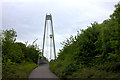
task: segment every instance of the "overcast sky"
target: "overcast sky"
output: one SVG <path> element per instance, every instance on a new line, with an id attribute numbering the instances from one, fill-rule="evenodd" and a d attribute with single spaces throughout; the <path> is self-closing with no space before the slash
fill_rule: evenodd
<path id="1" fill-rule="evenodd" d="M 57 51 L 58 52 L 61 47 L 60 41 L 61 42 L 67 38 L 69 38 L 70 35 L 75 35 L 78 30 L 82 29 L 86 29 L 87 27 L 88 26 L 95 21 L 96 21 L 99 23 L 100 23 L 104 20 L 109 18 L 109 15 L 113 13 L 114 9 L 115 11 L 114 5 L 118 3 L 119 0 L 3 0 L 2 5 L 2 29 L 10 29 L 14 28 L 17 33 L 17 41 L 23 42 L 23 43 L 27 41 L 30 43 L 31 43 L 36 39 L 38 38 L 37 42 L 41 49 L 42 49 L 42 45 L 43 33 L 44 26 L 46 13 L 51 13 L 53 18 L 54 31 L 55 35 L 55 40 Z"/>

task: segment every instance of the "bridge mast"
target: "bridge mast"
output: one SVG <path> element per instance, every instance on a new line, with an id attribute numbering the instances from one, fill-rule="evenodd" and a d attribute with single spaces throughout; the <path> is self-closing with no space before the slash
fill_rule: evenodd
<path id="1" fill-rule="evenodd" d="M 50 14 L 51 15 L 46 15 L 44 28 L 44 32 L 43 39 L 43 43 L 42 56 L 42 58 L 44 53 L 45 39 L 46 33 L 47 21 L 49 20 L 51 25 L 50 26 L 51 30 L 50 28 L 51 31 L 50 38 L 50 56 L 51 58 L 52 50 L 52 45 L 53 43 L 54 54 L 55 60 L 56 58 L 56 51 L 55 46 L 54 33 L 53 26 L 52 15 Z"/>

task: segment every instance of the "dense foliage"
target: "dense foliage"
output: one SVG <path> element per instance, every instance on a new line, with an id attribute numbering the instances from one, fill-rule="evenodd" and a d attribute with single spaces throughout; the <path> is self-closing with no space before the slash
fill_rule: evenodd
<path id="1" fill-rule="evenodd" d="M 36 63 L 37 63 L 38 55 L 38 54 L 42 54 L 41 53 L 39 49 L 37 43 L 36 45 L 34 41 L 32 45 L 30 45 L 26 46 L 26 45 L 20 42 L 14 42 L 16 41 L 16 37 L 17 37 L 16 31 L 13 30 L 15 29 L 10 29 L 12 30 L 7 30 L 3 31 L 3 38 L 2 43 L 3 41 L 2 49 L 3 59 L 3 63 L 7 61 L 8 59 L 12 61 L 12 62 L 19 63 L 20 63 L 25 60 L 26 61 L 32 61 Z"/>
<path id="2" fill-rule="evenodd" d="M 2 41 L 2 60 L 3 72 L 2 76 L 3 74 L 3 79 L 6 78 L 17 78 L 22 77 L 21 75 L 23 74 L 19 74 L 20 72 L 20 70 L 23 70 L 25 71 L 21 73 L 28 73 L 25 75 L 27 75 L 26 78 L 27 78 L 29 74 L 28 72 L 29 72 L 34 68 L 37 66 L 38 57 L 39 53 L 40 55 L 41 53 L 40 49 L 39 49 L 37 44 L 35 43 L 36 39 L 31 46 L 31 44 L 30 43 L 27 47 L 27 43 L 25 44 L 24 44 L 20 42 L 16 42 L 16 39 L 17 35 L 15 30 L 13 29 L 9 29 L 11 30 L 4 30 L 2 34 L 3 34 Z M 25 67 L 26 66 L 31 68 L 28 68 L 27 72 L 24 69 Z M 18 69 L 20 65 L 21 67 L 22 68 L 18 70 L 17 69 L 17 67 Z M 16 68 L 14 69 L 12 69 L 12 68 Z M 16 72 L 15 70 L 15 69 L 16 69 Z M 18 76 L 17 74 L 18 72 Z M 14 73 L 11 73 L 12 72 Z M 10 76 L 11 75 L 13 76 Z"/>
<path id="3" fill-rule="evenodd" d="M 96 22 L 92 23 L 87 29 L 78 31 L 78 34 L 74 37 L 72 36 L 68 39 L 62 43 L 64 49 L 60 50 L 59 55 L 56 61 L 50 64 L 50 69 L 59 76 L 62 77 L 73 77 L 68 75 L 75 75 L 75 73 L 79 75 L 77 76 L 72 76 L 75 77 L 84 77 L 88 78 L 93 77 L 104 77 L 102 78 L 110 77 L 109 75 L 109 72 L 118 74 L 112 77 L 115 78 L 120 76 L 120 74 L 117 73 L 120 72 L 119 66 L 120 68 L 120 3 L 119 3 L 115 6 L 116 8 L 116 9 L 112 15 L 110 15 L 110 19 L 104 20 L 103 23 L 99 24 Z M 100 72 L 100 74 L 98 73 L 100 75 L 104 75 L 104 76 L 94 76 L 96 75 L 95 73 L 98 72 Z M 93 73 L 92 71 L 91 71 L 92 75 L 90 73 L 88 76 L 84 76 L 88 74 L 90 71 L 91 70 L 92 70 L 94 69 Z M 105 75 L 108 72 L 108 75 Z M 95 69 L 97 71 L 95 72 Z M 101 70 L 102 71 L 104 72 L 102 73 Z M 84 70 L 85 69 L 86 69 L 88 70 Z M 83 71 L 87 71 L 85 72 Z M 83 73 L 87 73 L 85 74 Z M 83 75 L 81 75 L 82 73 Z M 112 73 L 111 75 L 113 75 Z"/>

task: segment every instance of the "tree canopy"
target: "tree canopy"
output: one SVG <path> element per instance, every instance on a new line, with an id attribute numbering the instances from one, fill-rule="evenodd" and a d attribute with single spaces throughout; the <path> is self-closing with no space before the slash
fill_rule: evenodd
<path id="1" fill-rule="evenodd" d="M 38 55 L 41 54 L 40 48 L 39 50 L 37 43 L 36 45 L 35 41 L 34 40 L 34 44 L 31 45 L 30 43 L 29 46 L 27 46 L 24 44 L 20 42 L 16 42 L 17 32 L 13 29 L 9 29 L 11 30 L 4 30 L 2 34 L 3 34 L 3 39 L 2 37 L 3 41 L 2 39 L 3 44 L 2 47 L 3 60 L 3 64 L 5 61 L 6 63 L 8 59 L 12 61 L 13 62 L 17 63 L 21 63 L 23 61 L 32 61 L 36 63 L 37 63 Z"/>

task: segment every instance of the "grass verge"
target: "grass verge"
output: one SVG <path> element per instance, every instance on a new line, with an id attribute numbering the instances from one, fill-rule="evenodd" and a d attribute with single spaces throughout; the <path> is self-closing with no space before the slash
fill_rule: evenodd
<path id="1" fill-rule="evenodd" d="M 57 63 L 50 63 L 50 70 L 54 73 L 61 78 L 69 78 L 67 79 L 71 78 L 69 79 L 74 78 L 101 78 L 99 79 L 105 78 L 109 79 L 113 78 L 117 80 L 118 79 L 120 79 L 120 62 L 108 62 L 110 63 L 107 62 L 103 64 L 100 64 L 89 67 L 85 66 L 80 68 L 75 71 L 70 71 L 72 72 L 69 71 L 70 74 L 68 74 L 66 69 L 70 70 L 68 68 L 70 67 L 64 68 L 65 66 L 62 65 L 62 67 L 60 64 L 59 67 Z M 64 74 L 65 73 L 67 74 Z"/>
<path id="2" fill-rule="evenodd" d="M 17 64 L 12 64 L 14 63 L 10 64 L 3 65 L 3 69 L 2 80 L 8 80 L 10 78 L 26 78 L 27 79 L 30 73 L 33 69 L 37 67 L 37 64 L 36 64 L 32 62 L 23 62 L 25 63 Z"/>

